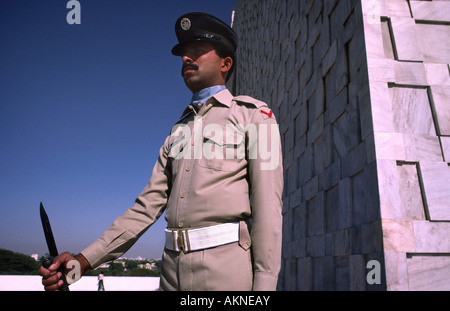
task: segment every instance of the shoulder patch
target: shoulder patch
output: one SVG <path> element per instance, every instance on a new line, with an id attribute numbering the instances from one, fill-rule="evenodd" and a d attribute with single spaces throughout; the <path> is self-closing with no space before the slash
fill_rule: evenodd
<path id="1" fill-rule="evenodd" d="M 237 102 L 237 103 L 241 102 L 242 103 L 247 103 L 252 105 L 256 108 L 268 107 L 267 106 L 267 104 L 252 97 L 244 95 L 240 95 L 233 98 L 233 100 Z"/>
<path id="2" fill-rule="evenodd" d="M 272 118 L 274 118 L 273 111 L 267 107 L 262 107 L 261 109 L 260 107 L 260 112 L 264 120 Z"/>

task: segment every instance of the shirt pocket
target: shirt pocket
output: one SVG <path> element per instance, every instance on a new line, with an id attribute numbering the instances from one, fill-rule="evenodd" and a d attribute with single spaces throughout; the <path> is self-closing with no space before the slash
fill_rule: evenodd
<path id="1" fill-rule="evenodd" d="M 221 171 L 233 171 L 238 170 L 240 166 L 245 159 L 244 136 L 239 132 L 224 130 L 221 135 L 217 133 L 203 133 L 202 157 L 197 161 L 200 167 Z"/>

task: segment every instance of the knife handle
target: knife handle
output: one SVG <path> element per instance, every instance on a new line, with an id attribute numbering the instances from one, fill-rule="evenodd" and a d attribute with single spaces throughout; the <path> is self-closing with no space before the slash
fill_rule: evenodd
<path id="1" fill-rule="evenodd" d="M 63 266 L 60 266 L 57 271 L 62 273 L 60 280 L 64 281 L 61 287 L 61 291 L 70 291 L 69 288 L 65 275 L 64 268 Z M 47 270 L 52 263 L 54 258 L 54 257 L 47 257 L 47 258 L 43 260 L 42 264 Z"/>

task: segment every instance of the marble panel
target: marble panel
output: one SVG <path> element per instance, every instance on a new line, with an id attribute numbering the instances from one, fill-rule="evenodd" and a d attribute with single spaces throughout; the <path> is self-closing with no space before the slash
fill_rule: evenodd
<path id="1" fill-rule="evenodd" d="M 432 86 L 430 87 L 433 100 L 433 105 L 435 110 L 437 122 L 438 123 L 439 135 L 450 136 L 450 84 L 445 86 Z"/>
<path id="2" fill-rule="evenodd" d="M 449 163 L 450 163 L 450 137 L 447 137 L 441 136 L 440 139 L 442 147 L 443 154 L 444 156 L 444 160 Z"/>
<path id="3" fill-rule="evenodd" d="M 409 85 L 420 86 L 426 86 L 428 81 L 427 80 L 427 76 L 425 70 L 424 63 L 406 62 L 394 62 L 394 66 L 395 82 L 397 84 Z"/>
<path id="4" fill-rule="evenodd" d="M 389 88 L 392 100 L 392 108 L 395 131 L 408 134 L 436 135 L 435 125 L 434 125 L 428 93 L 426 88 L 391 87 L 393 88 Z"/>
<path id="5" fill-rule="evenodd" d="M 413 15 L 414 19 L 419 20 L 424 20 L 436 22 L 450 22 L 450 2 L 440 1 L 410 1 L 411 10 Z"/>
<path id="6" fill-rule="evenodd" d="M 428 63 L 424 63 L 428 85 L 432 85 L 430 86 L 437 85 L 450 85 L 450 75 L 449 71 L 448 64 L 440 64 Z"/>
<path id="7" fill-rule="evenodd" d="M 430 218 L 430 220 L 450 220 L 450 168 L 446 162 L 432 162 L 420 161 L 420 171 L 428 209 Z"/>
<path id="8" fill-rule="evenodd" d="M 397 16 L 410 17 L 411 15 L 410 10 L 408 4 L 408 2 L 404 0 L 385 0 L 382 2 L 384 5 L 385 15 L 382 16 Z M 383 9 L 382 7 L 382 11 L 383 13 Z"/>
<path id="9" fill-rule="evenodd" d="M 443 256 L 439 254 L 435 254 L 435 256 L 431 255 L 424 256 L 422 255 L 416 255 L 410 256 L 407 259 L 409 286 L 410 290 L 415 291 L 446 291 L 450 290 L 450 256 Z"/>
<path id="10" fill-rule="evenodd" d="M 425 211 L 421 191 L 419 178 L 416 164 L 404 163 L 397 166 L 398 181 L 399 185 L 398 186 L 399 190 L 398 192 L 401 202 L 401 215 L 403 219 L 425 220 Z"/>
<path id="11" fill-rule="evenodd" d="M 386 83 L 384 82 L 371 82 L 369 86 L 370 90 L 371 108 L 373 124 L 373 130 L 376 132 L 394 132 L 394 119 L 392 111 L 392 102 L 390 93 Z"/>
<path id="12" fill-rule="evenodd" d="M 415 252 L 415 244 L 413 226 L 412 221 L 408 220 L 388 220 L 386 219 L 382 221 L 383 239 L 384 252 L 395 252 L 399 253 L 411 252 Z"/>
<path id="13" fill-rule="evenodd" d="M 398 253 L 386 252 L 384 255 L 386 274 L 386 279 L 387 289 L 391 291 L 405 291 L 409 290 L 408 278 L 407 263 L 406 253 Z"/>
<path id="14" fill-rule="evenodd" d="M 394 133 L 374 132 L 375 139 L 376 153 L 377 159 L 382 160 L 406 160 L 406 155 L 404 141 L 404 135 L 400 133 Z"/>
<path id="15" fill-rule="evenodd" d="M 419 39 L 416 33 L 416 26 L 415 22 L 412 18 L 406 17 L 391 16 L 391 21 L 393 34 L 393 38 L 398 57 L 399 60 L 412 61 L 423 61 L 424 57 L 422 51 L 422 47 L 418 39 Z"/>
<path id="16" fill-rule="evenodd" d="M 416 248 L 416 252 L 425 253 L 436 253 L 440 252 L 445 253 L 450 253 L 450 224 L 447 222 L 414 221 L 413 221 L 413 225 L 414 237 Z"/>
<path id="17" fill-rule="evenodd" d="M 396 62 L 390 59 L 377 59 L 373 58 L 368 60 L 368 64 L 369 78 L 370 82 L 386 82 L 384 83 L 392 82 L 396 82 L 396 74 L 394 70 L 394 65 Z"/>
<path id="18" fill-rule="evenodd" d="M 397 165 L 395 160 L 377 160 L 378 184 L 380 196 L 380 203 L 381 215 L 382 219 L 403 219 L 402 207 L 402 203 L 400 195 L 400 184 L 399 177 L 397 171 Z"/>
<path id="19" fill-rule="evenodd" d="M 438 136 L 433 136 L 414 134 L 403 134 L 404 148 L 405 158 L 402 160 L 409 161 L 437 161 L 435 162 L 443 161 L 442 151 L 440 145 Z"/>
<path id="20" fill-rule="evenodd" d="M 423 54 L 423 61 L 431 63 L 450 63 L 450 25 L 428 24 L 416 24 L 415 28 L 418 35 L 417 40 L 417 44 L 421 46 L 421 50 Z"/>

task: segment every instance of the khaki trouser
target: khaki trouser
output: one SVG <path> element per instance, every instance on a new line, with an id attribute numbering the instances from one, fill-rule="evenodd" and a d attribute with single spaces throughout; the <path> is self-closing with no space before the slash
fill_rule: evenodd
<path id="1" fill-rule="evenodd" d="M 161 290 L 202 291 L 228 291 L 233 290 L 244 291 L 248 291 L 252 290 L 253 278 L 251 255 L 250 249 L 244 250 L 237 242 L 212 248 L 193 252 L 185 254 L 169 250 L 165 250 L 162 258 L 160 286 Z"/>

